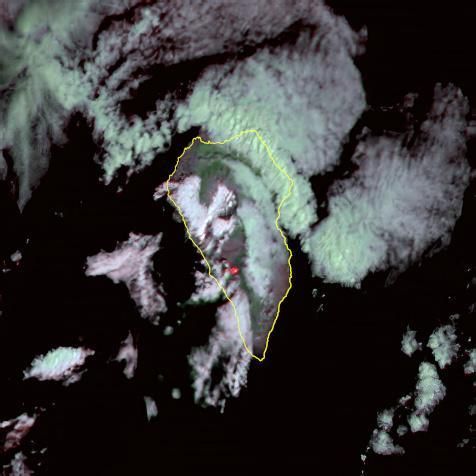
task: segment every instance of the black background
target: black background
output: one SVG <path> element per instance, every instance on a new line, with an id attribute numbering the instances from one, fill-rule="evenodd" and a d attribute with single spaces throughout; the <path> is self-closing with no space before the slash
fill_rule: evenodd
<path id="1" fill-rule="evenodd" d="M 102 249 L 111 250 L 132 231 L 148 234 L 164 232 L 165 251 L 156 257 L 157 269 L 173 302 L 186 296 L 192 285 L 190 274 L 198 260 L 167 204 L 150 199 L 155 186 L 166 178 L 176 156 L 195 133 L 177 137 L 169 154 L 157 159 L 147 173 L 133 178 L 123 194 L 116 194 L 114 184 L 106 189 L 97 182 L 100 171 L 92 159 L 99 148 L 90 138 L 90 127 L 79 115 L 70 122 L 66 147 L 54 149 L 50 171 L 20 218 L 8 184 L 2 184 L 2 256 L 7 257 L 28 237 L 20 268 L 2 276 L 3 310 L 0 338 L 3 419 L 34 408 L 46 408 L 26 442 L 26 453 L 48 446 L 45 456 L 36 455 L 39 474 L 138 475 L 161 474 L 309 474 L 358 475 L 362 467 L 361 459 L 376 421 L 376 412 L 391 405 L 413 388 L 419 360 L 410 360 L 400 352 L 400 338 L 408 323 L 424 335 L 457 311 L 463 315 L 474 297 L 474 288 L 467 288 L 476 267 L 475 241 L 476 193 L 474 185 L 467 190 L 463 214 L 449 249 L 409 270 L 390 287 L 384 287 L 386 275 L 369 276 L 359 291 L 324 284 L 310 276 L 308 260 L 293 241 L 295 282 L 271 341 L 268 357 L 264 363 L 252 363 L 248 384 L 239 399 L 229 400 L 224 413 L 193 405 L 186 359 L 189 346 L 204 343 L 214 320 L 206 309 L 189 317 L 170 339 L 162 336 L 162 327 L 180 318 L 180 309 L 172 307 L 158 330 L 140 319 L 124 287 L 104 278 L 86 278 L 83 273 L 85 257 Z M 378 107 L 398 102 L 403 94 L 416 91 L 430 98 L 435 82 L 449 80 L 460 86 L 474 105 L 476 78 L 474 67 L 474 9 L 410 8 L 399 2 L 334 2 L 336 12 L 345 15 L 355 29 L 368 25 L 367 53 L 358 60 L 370 106 Z M 370 457 L 365 468 L 368 475 L 474 475 L 474 455 L 466 448 L 455 448 L 468 426 L 469 384 L 457 365 L 443 375 L 449 393 L 430 418 L 430 431 L 403 439 L 407 455 L 395 457 Z M 67 388 L 54 384 L 26 384 L 18 377 L 34 356 L 58 345 L 85 345 L 96 349 L 96 359 L 92 359 L 80 383 Z M 139 347 L 139 368 L 132 382 L 124 378 L 120 364 L 108 361 L 131 329 Z M 153 395 L 158 401 L 158 418 L 152 423 L 146 423 L 143 395 Z M 341 171 L 316 179 L 319 186 L 336 179 Z M 170 399 L 170 388 L 181 386 L 182 399 Z M 469 160 L 475 165 L 474 152 L 470 143 Z"/>

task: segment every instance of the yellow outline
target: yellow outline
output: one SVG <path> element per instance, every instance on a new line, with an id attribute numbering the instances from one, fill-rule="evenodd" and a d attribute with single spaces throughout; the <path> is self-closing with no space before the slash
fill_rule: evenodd
<path id="1" fill-rule="evenodd" d="M 290 197 L 295 184 L 293 180 L 288 174 L 277 162 L 273 156 L 268 145 L 257 130 L 253 129 L 248 129 L 240 132 L 223 141 L 216 142 L 203 140 L 200 136 L 193 138 L 191 143 L 184 149 L 182 153 L 177 159 L 173 172 L 170 174 L 166 183 L 167 195 L 169 199 L 178 211 L 186 230 L 188 237 L 200 254 L 208 267 L 208 274 L 217 284 L 219 288 L 232 306 L 237 323 L 240 336 L 246 350 L 252 357 L 260 362 L 264 361 L 266 357 L 266 353 L 268 349 L 270 336 L 274 329 L 280 313 L 281 305 L 287 297 L 292 287 L 292 282 L 293 272 L 291 262 L 292 252 L 288 245 L 287 239 L 283 231 L 279 225 L 279 221 L 281 214 L 281 209 L 283 205 Z M 197 140 L 203 145 L 223 145 L 238 139 L 244 135 L 254 133 L 264 147 L 271 161 L 278 171 L 286 177 L 289 183 L 288 190 L 278 206 L 275 225 L 282 238 L 289 255 L 288 259 L 289 273 L 288 281 L 289 285 L 284 295 L 278 303 L 276 315 L 266 339 L 266 344 L 263 353 L 261 357 L 256 356 L 249 348 L 243 335 L 241 330 L 240 321 L 236 307 L 233 301 L 228 295 L 220 281 L 213 275 L 211 266 L 200 247 L 197 244 L 192 237 L 185 218 L 181 209 L 171 196 L 169 185 L 171 178 L 175 175 L 180 161 L 187 151 L 191 149 Z"/>

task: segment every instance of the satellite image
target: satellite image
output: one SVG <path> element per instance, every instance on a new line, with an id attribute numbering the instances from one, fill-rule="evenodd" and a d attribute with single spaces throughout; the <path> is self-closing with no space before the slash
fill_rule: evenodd
<path id="1" fill-rule="evenodd" d="M 372 0 L 0 0 L 0 476 L 242 475 L 429 476 L 475 476 L 476 470 L 476 69 L 474 65 L 476 7 Z"/>

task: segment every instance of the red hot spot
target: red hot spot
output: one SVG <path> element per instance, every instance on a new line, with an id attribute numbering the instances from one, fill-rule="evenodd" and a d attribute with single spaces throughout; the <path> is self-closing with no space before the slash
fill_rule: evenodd
<path id="1" fill-rule="evenodd" d="M 235 266 L 231 266 L 229 270 L 231 275 L 237 275 L 239 272 L 239 268 Z"/>

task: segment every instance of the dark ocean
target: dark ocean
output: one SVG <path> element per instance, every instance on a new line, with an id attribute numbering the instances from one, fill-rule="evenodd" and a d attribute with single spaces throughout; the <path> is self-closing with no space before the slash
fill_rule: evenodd
<path id="1" fill-rule="evenodd" d="M 193 272 L 201 261 L 165 199 L 153 200 L 154 189 L 170 174 L 177 156 L 197 132 L 193 130 L 175 137 L 170 151 L 156 158 L 152 166 L 130 178 L 121 173 L 110 185 L 101 184 L 100 145 L 93 142 L 90 124 L 78 114 L 68 124 L 66 144 L 53 148 L 50 168 L 21 214 L 16 205 L 16 184 L 13 175 L 0 184 L 1 259 L 10 270 L 0 275 L 0 377 L 2 383 L 0 421 L 39 410 L 38 422 L 22 444 L 36 475 L 169 475 L 192 474 L 329 475 L 358 476 L 364 466 L 361 459 L 375 425 L 377 411 L 395 403 L 400 396 L 413 390 L 419 362 L 407 358 L 400 350 L 402 335 L 408 325 L 425 335 L 457 313 L 465 336 L 475 335 L 474 305 L 476 301 L 476 183 L 467 188 L 462 214 L 449 247 L 412 267 L 389 284 L 389 273 L 369 275 L 358 290 L 327 284 L 311 276 L 309 261 L 296 241 L 289 241 L 294 255 L 294 285 L 280 316 L 265 363 L 252 362 L 247 383 L 239 398 L 227 400 L 224 413 L 194 404 L 187 355 L 192 347 L 205 344 L 214 322 L 214 306 L 189 311 L 186 317 L 179 304 L 194 288 Z M 320 214 L 326 216 L 325 190 L 353 167 L 349 161 L 363 127 L 376 131 L 399 130 L 398 120 L 381 112 L 381 108 L 398 102 L 406 92 L 418 92 L 422 113 L 426 112 L 436 82 L 457 84 L 476 108 L 475 8 L 406 7 L 402 2 L 332 1 L 333 8 L 348 19 L 355 30 L 368 25 L 367 52 L 357 60 L 370 107 L 351 134 L 338 169 L 313 179 L 313 188 L 321 199 Z M 475 474 L 475 450 L 456 447 L 468 430 L 468 407 L 474 400 L 474 390 L 455 365 L 442 376 L 448 394 L 432 414 L 430 431 L 414 434 L 405 439 L 405 456 L 368 456 L 364 468 L 368 476 L 463 476 Z M 86 258 L 102 250 L 111 251 L 132 232 L 149 235 L 163 233 L 160 251 L 154 256 L 154 268 L 164 285 L 169 310 L 157 328 L 141 318 L 125 286 L 104 277 L 85 277 Z M 55 382 L 22 381 L 22 373 L 34 357 L 56 346 L 94 347 L 96 354 L 79 382 L 67 387 Z M 140 351 L 135 378 L 126 379 L 121 364 L 112 360 L 130 331 Z M 144 394 L 157 399 L 158 415 L 152 422 L 147 422 Z M 146 90 L 126 104 L 129 111 L 140 111 L 150 92 Z M 6 262 L 17 249 L 22 249 L 22 261 L 16 268 Z M 469 141 L 468 160 L 476 167 L 476 143 Z M 163 336 L 164 327 L 183 320 L 172 336 Z M 189 78 L 194 78 L 205 64 L 187 65 Z M 170 397 L 174 386 L 183 391 L 180 400 Z M 13 453 L 0 454 L 1 464 L 7 465 Z"/>

